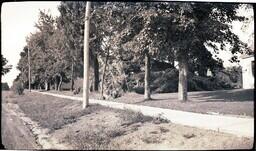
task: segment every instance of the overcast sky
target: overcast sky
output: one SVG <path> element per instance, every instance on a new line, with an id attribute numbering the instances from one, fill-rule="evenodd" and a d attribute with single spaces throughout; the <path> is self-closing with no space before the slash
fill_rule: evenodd
<path id="1" fill-rule="evenodd" d="M 2 77 L 2 82 L 8 82 L 8 85 L 11 86 L 13 81 L 17 76 L 19 72 L 16 68 L 18 62 L 20 58 L 19 54 L 23 49 L 26 44 L 25 39 L 30 33 L 35 31 L 36 28 L 34 26 L 36 21 L 38 21 L 39 9 L 48 11 L 54 16 L 58 16 L 59 14 L 57 7 L 60 3 L 56 1 L 52 2 L 9 2 L 3 3 L 1 11 L 1 32 L 2 30 L 1 37 L 1 52 L 5 58 L 9 61 L 8 64 L 14 65 L 11 71 Z M 253 24 L 252 22 L 244 33 L 241 29 L 242 23 L 238 22 L 234 22 L 234 32 L 239 35 L 242 41 L 247 42 L 249 36 L 253 31 Z M 232 65 L 227 61 L 231 54 L 224 52 L 219 53 L 224 60 L 224 65 L 227 66 Z M 247 12 L 243 11 L 238 12 L 242 15 L 250 16 L 254 13 L 251 11 Z"/>
<path id="2" fill-rule="evenodd" d="M 6 59 L 8 60 L 8 64 L 14 65 L 11 71 L 2 77 L 2 82 L 8 82 L 8 85 L 11 86 L 13 81 L 17 76 L 20 72 L 15 68 L 20 58 L 19 54 L 23 49 L 26 44 L 25 39 L 30 33 L 35 31 L 36 29 L 34 26 L 36 21 L 38 21 L 39 9 L 48 11 L 49 10 L 51 14 L 55 16 L 59 15 L 57 7 L 61 2 L 6 2 L 8 3 L 3 3 L 1 11 L 1 32 L 2 30 L 1 37 L 1 52 Z"/>

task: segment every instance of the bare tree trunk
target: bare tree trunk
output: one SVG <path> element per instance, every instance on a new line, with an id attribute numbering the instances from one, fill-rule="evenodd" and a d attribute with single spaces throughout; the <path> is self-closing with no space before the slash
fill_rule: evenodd
<path id="1" fill-rule="evenodd" d="M 87 107 L 89 104 L 89 32 L 90 18 L 90 14 L 91 2 L 87 1 L 86 3 L 85 16 L 84 33 L 84 73 L 83 90 L 83 109 Z"/>
<path id="2" fill-rule="evenodd" d="M 105 76 L 106 72 L 107 64 L 109 56 L 109 50 L 108 48 L 106 59 L 104 65 L 104 67 L 102 76 L 101 89 L 101 99 L 104 99 L 103 95 L 104 85 Z"/>
<path id="3" fill-rule="evenodd" d="M 48 82 L 49 81 L 45 80 L 45 91 L 48 91 Z"/>
<path id="4" fill-rule="evenodd" d="M 206 77 L 207 75 L 207 68 L 205 69 L 201 67 L 200 69 L 199 67 L 198 74 L 199 76 Z"/>
<path id="5" fill-rule="evenodd" d="M 145 82 L 144 89 L 144 98 L 145 100 L 149 100 L 151 99 L 150 94 L 150 56 L 148 52 L 145 54 L 145 73 L 144 84 Z"/>
<path id="6" fill-rule="evenodd" d="M 74 89 L 74 81 L 73 77 L 74 71 L 74 64 L 72 60 L 71 74 L 71 86 L 70 90 L 73 91 Z"/>
<path id="7" fill-rule="evenodd" d="M 61 91 L 62 79 L 62 75 L 60 73 L 59 77 L 60 75 L 60 81 L 58 87 L 58 91 Z"/>
<path id="8" fill-rule="evenodd" d="M 58 89 L 58 80 L 56 75 L 55 78 L 54 83 L 55 91 L 59 90 Z"/>
<path id="9" fill-rule="evenodd" d="M 98 91 L 99 83 L 99 65 L 97 55 L 95 55 L 94 60 L 94 91 Z"/>
<path id="10" fill-rule="evenodd" d="M 179 62 L 179 77 L 178 92 L 178 99 L 181 101 L 187 101 L 187 79 L 188 67 L 187 60 L 184 58 L 182 58 Z"/>

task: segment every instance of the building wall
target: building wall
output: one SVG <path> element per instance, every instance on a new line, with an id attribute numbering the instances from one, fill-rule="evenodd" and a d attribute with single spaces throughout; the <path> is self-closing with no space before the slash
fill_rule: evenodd
<path id="1" fill-rule="evenodd" d="M 242 73 L 242 77 L 243 89 L 254 89 L 254 74 L 252 68 L 252 61 L 254 61 L 254 57 L 252 56 L 253 57 L 249 57 L 247 58 L 241 59 Z"/>

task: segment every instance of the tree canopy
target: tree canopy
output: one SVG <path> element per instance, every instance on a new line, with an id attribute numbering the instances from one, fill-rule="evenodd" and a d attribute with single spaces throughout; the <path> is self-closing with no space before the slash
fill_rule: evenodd
<path id="1" fill-rule="evenodd" d="M 170 67 L 174 67 L 174 61 L 179 62 L 180 68 L 187 68 L 188 71 L 184 70 L 184 77 L 187 72 L 194 74 L 197 72 L 200 76 L 205 76 L 208 69 L 214 72 L 219 69 L 223 69 L 222 60 L 215 56 L 221 51 L 230 51 L 233 55 L 230 61 L 238 61 L 237 54 L 249 52 L 246 44 L 240 41 L 237 35 L 232 32 L 231 21 L 246 21 L 245 17 L 237 15 L 236 10 L 242 5 L 229 3 L 205 3 L 183 2 L 93 2 L 92 7 L 90 27 L 90 64 L 93 71 L 90 75 L 94 81 L 95 90 L 98 90 L 99 81 L 101 84 L 101 88 L 105 91 L 127 91 L 127 82 L 131 79 L 132 73 L 145 71 L 145 64 L 143 60 L 147 54 L 150 60 L 168 63 Z M 27 44 L 22 52 L 18 67 L 21 72 L 20 78 L 27 82 L 27 51 L 30 50 L 31 59 L 32 83 L 35 85 L 41 85 L 42 83 L 58 85 L 59 88 L 62 82 L 73 82 L 75 78 L 82 77 L 83 69 L 83 42 L 84 22 L 85 2 L 61 2 L 58 8 L 60 12 L 60 16 L 55 18 L 43 11 L 40 12 L 38 21 L 35 26 L 39 30 L 27 37 Z M 208 47 L 213 48 L 214 53 L 209 51 Z"/>

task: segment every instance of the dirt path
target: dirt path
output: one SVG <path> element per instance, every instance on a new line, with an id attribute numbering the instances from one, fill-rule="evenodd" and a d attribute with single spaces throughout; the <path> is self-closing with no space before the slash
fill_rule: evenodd
<path id="1" fill-rule="evenodd" d="M 73 149 L 64 144 L 59 143 L 55 138 L 48 134 L 49 130 L 49 129 L 44 128 L 40 127 L 38 123 L 32 120 L 22 112 L 17 104 L 10 103 L 7 103 L 3 104 L 3 115 L 2 126 L 4 130 L 3 131 L 3 138 L 5 146 L 8 149 Z"/>
<path id="2" fill-rule="evenodd" d="M 35 138 L 29 129 L 24 125 L 22 120 L 18 117 L 9 111 L 8 110 L 6 107 L 7 106 L 2 106 L 2 140 L 4 145 L 6 149 L 41 149 L 41 146 L 37 144 Z"/>

